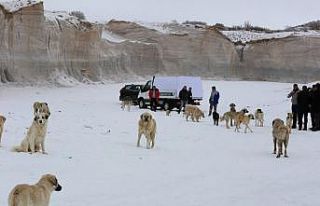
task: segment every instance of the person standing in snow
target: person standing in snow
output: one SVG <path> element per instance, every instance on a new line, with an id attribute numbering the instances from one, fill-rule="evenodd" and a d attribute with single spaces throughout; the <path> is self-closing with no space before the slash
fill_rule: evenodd
<path id="1" fill-rule="evenodd" d="M 311 130 L 314 131 L 319 131 L 320 129 L 320 83 L 319 83 L 315 85 L 314 84 L 311 93 L 311 110 L 312 126 Z"/>
<path id="2" fill-rule="evenodd" d="M 307 130 L 308 116 L 309 109 L 310 105 L 310 94 L 308 90 L 307 86 L 303 86 L 302 89 L 303 90 L 299 92 L 297 96 L 298 112 L 298 120 L 299 130 L 301 130 L 302 128 L 302 123 L 304 124 L 303 127 L 303 130 Z"/>
<path id="3" fill-rule="evenodd" d="M 159 101 L 160 93 L 158 88 L 155 87 L 157 86 L 153 86 L 152 89 L 149 90 L 150 106 L 152 111 L 156 111 L 158 102 Z"/>
<path id="4" fill-rule="evenodd" d="M 193 88 L 189 87 L 188 92 L 188 104 L 193 104 L 192 95 L 192 89 Z"/>
<path id="5" fill-rule="evenodd" d="M 179 95 L 180 103 L 180 107 L 178 113 L 180 113 L 183 107 L 184 109 L 185 107 L 185 106 L 188 102 L 189 97 L 189 93 L 187 89 L 187 86 L 185 86 L 180 90 Z"/>
<path id="6" fill-rule="evenodd" d="M 292 129 L 295 129 L 297 124 L 298 110 L 298 106 L 297 97 L 300 90 L 299 89 L 298 85 L 296 84 L 293 85 L 293 90 L 289 93 L 287 97 L 290 98 L 291 98 L 292 105 L 291 108 L 293 116 L 293 120 Z"/>
<path id="7" fill-rule="evenodd" d="M 209 112 L 208 116 L 210 116 L 212 113 L 212 109 L 213 107 L 215 113 L 217 110 L 217 106 L 219 102 L 220 95 L 218 91 L 217 91 L 215 86 L 212 86 L 212 89 L 211 94 L 209 99 L 210 109 L 209 107 Z"/>

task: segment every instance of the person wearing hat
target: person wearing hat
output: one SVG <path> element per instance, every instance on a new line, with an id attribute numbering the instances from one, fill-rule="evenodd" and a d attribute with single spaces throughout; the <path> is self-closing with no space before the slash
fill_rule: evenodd
<path id="1" fill-rule="evenodd" d="M 215 86 L 212 86 L 212 89 L 211 94 L 209 98 L 209 103 L 210 105 L 208 117 L 209 116 L 212 114 L 212 107 L 214 110 L 215 113 L 217 109 L 217 106 L 219 102 L 220 95 L 218 91 L 217 91 Z"/>
<path id="2" fill-rule="evenodd" d="M 296 84 L 293 85 L 293 90 L 289 93 L 287 97 L 290 98 L 291 98 L 291 102 L 292 104 L 291 108 L 293 116 L 293 120 L 292 129 L 295 129 L 297 124 L 298 110 L 298 106 L 297 97 L 300 90 L 299 89 L 298 85 Z"/>

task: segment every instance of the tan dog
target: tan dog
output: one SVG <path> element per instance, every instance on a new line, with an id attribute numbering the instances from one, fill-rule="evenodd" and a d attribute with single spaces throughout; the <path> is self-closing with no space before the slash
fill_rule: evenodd
<path id="1" fill-rule="evenodd" d="M 34 111 L 34 115 L 36 115 L 36 113 L 45 113 L 49 115 L 50 115 L 50 111 L 47 103 L 45 102 L 34 102 L 33 107 Z"/>
<path id="2" fill-rule="evenodd" d="M 264 119 L 264 114 L 262 110 L 261 109 L 257 109 L 255 112 L 254 119 L 255 117 L 255 126 L 259 127 L 263 127 Z"/>
<path id="3" fill-rule="evenodd" d="M 45 151 L 45 145 L 44 145 L 46 133 L 47 133 L 47 123 L 49 116 L 48 114 L 44 113 L 37 113 L 35 116 L 31 126 L 28 131 L 26 136 L 23 140 L 20 145 L 13 148 L 12 151 L 17 152 L 32 152 L 30 153 L 38 152 L 41 150 L 43 154 L 47 154 Z"/>
<path id="4" fill-rule="evenodd" d="M 244 132 L 247 133 L 247 129 L 249 129 L 251 133 L 252 132 L 253 132 L 249 126 L 250 121 L 251 119 L 253 120 L 254 118 L 253 114 L 246 115 L 241 113 L 240 113 L 235 120 L 235 126 L 236 124 L 235 131 L 239 132 L 240 126 L 241 123 L 245 125 L 245 129 Z"/>
<path id="5" fill-rule="evenodd" d="M 287 126 L 289 130 L 289 134 L 291 134 L 291 132 L 293 121 L 293 114 L 291 113 L 287 113 L 286 122 L 286 126 Z"/>
<path id="6" fill-rule="evenodd" d="M 124 110 L 125 108 L 126 107 L 127 107 L 127 111 L 130 111 L 131 105 L 133 105 L 132 101 L 130 100 L 123 100 L 121 103 L 121 109 Z"/>
<path id="7" fill-rule="evenodd" d="M 40 180 L 34 185 L 22 184 L 15 186 L 9 194 L 8 203 L 9 206 L 49 206 L 50 196 L 53 190 L 54 191 L 61 191 L 62 189 L 61 185 L 58 182 L 55 176 L 50 174 L 47 174 L 42 176 Z"/>
<path id="8" fill-rule="evenodd" d="M 225 112 L 221 118 L 220 116 L 220 121 L 225 121 L 226 123 L 226 128 L 228 129 L 230 128 L 229 123 L 230 122 L 231 127 L 232 125 L 232 121 L 235 119 L 237 112 L 236 112 L 228 111 L 230 112 Z"/>
<path id="9" fill-rule="evenodd" d="M 140 145 L 140 140 L 143 133 L 146 138 L 147 140 L 147 146 L 146 144 L 147 149 L 153 148 L 155 144 L 156 125 L 156 121 L 155 120 L 150 113 L 146 112 L 140 115 L 140 119 L 138 123 L 138 136 L 137 147 L 141 146 Z"/>
<path id="10" fill-rule="evenodd" d="M 283 144 L 284 146 L 284 157 L 288 157 L 287 153 L 287 149 L 289 138 L 289 130 L 288 126 L 285 125 L 283 120 L 282 120 L 278 118 L 276 119 L 274 119 L 272 123 L 273 130 L 272 131 L 274 148 L 273 153 L 276 154 L 277 147 L 278 145 L 278 152 L 276 157 L 278 158 L 283 154 L 282 150 Z"/>
<path id="11" fill-rule="evenodd" d="M 244 114 L 248 113 L 248 110 L 244 108 L 244 110 L 243 108 L 240 112 L 236 112 L 235 121 L 235 131 L 239 132 L 240 126 L 242 122 L 246 119 L 248 119 L 245 117 L 248 117 Z"/>
<path id="12" fill-rule="evenodd" d="M 200 119 L 205 117 L 204 114 L 204 113 L 201 109 L 194 105 L 189 105 L 189 104 L 185 106 L 185 110 L 183 115 L 186 116 L 186 121 L 188 121 L 188 119 L 190 116 L 193 122 L 195 122 L 193 121 L 199 122 Z"/>
<path id="13" fill-rule="evenodd" d="M 6 118 L 5 117 L 0 115 L 0 145 L 1 147 L 1 142 L 2 134 L 4 130 L 4 124 L 6 120 Z"/>

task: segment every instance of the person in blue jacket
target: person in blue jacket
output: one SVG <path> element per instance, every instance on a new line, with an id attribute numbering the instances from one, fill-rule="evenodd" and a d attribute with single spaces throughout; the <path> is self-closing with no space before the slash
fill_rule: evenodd
<path id="1" fill-rule="evenodd" d="M 217 106 L 219 102 L 220 95 L 218 91 L 217 91 L 215 86 L 212 86 L 212 89 L 211 94 L 209 100 L 210 107 L 209 110 L 209 117 L 212 113 L 212 109 L 213 107 L 215 113 L 217 110 Z"/>

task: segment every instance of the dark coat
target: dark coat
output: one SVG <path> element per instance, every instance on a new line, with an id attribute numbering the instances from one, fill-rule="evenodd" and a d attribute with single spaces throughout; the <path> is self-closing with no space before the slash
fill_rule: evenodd
<path id="1" fill-rule="evenodd" d="M 192 101 L 192 91 L 188 90 L 188 103 L 191 103 Z"/>
<path id="2" fill-rule="evenodd" d="M 210 105 L 217 105 L 219 102 L 220 95 L 218 91 L 214 90 L 213 92 L 212 90 L 209 100 Z"/>
<path id="3" fill-rule="evenodd" d="M 188 101 L 189 97 L 189 93 L 187 89 L 182 89 L 181 91 L 180 89 L 179 96 L 180 100 L 187 101 Z"/>
<path id="4" fill-rule="evenodd" d="M 309 112 L 309 108 L 311 103 L 310 98 L 309 92 L 306 90 L 301 90 L 303 91 L 299 91 L 297 96 L 298 110 L 298 111 L 303 113 L 308 112 Z"/>
<path id="5" fill-rule="evenodd" d="M 320 90 L 313 90 L 315 91 L 311 91 L 311 112 L 320 112 Z"/>

